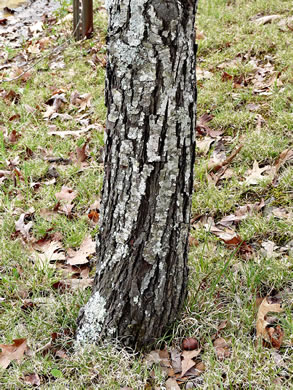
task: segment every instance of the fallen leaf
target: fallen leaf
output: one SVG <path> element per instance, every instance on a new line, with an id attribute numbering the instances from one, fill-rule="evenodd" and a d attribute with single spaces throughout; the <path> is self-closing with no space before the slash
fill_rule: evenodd
<path id="1" fill-rule="evenodd" d="M 86 152 L 87 142 L 85 142 L 82 147 L 77 147 L 76 150 L 76 155 L 77 159 L 76 159 L 78 163 L 84 162 L 88 157 L 87 153 Z"/>
<path id="2" fill-rule="evenodd" d="M 80 135 L 85 133 L 91 130 L 92 129 L 88 127 L 88 128 L 80 130 L 70 131 L 71 130 L 65 131 L 58 131 L 52 130 L 47 133 L 50 135 L 57 135 L 63 138 L 67 136 L 75 136 L 79 137 Z"/>
<path id="3" fill-rule="evenodd" d="M 233 88 L 236 89 L 242 88 L 248 85 L 248 83 L 244 75 L 242 74 L 238 76 L 235 75 L 233 78 Z"/>
<path id="4" fill-rule="evenodd" d="M 64 204 L 58 207 L 58 212 L 65 214 L 66 216 L 71 217 L 72 215 L 72 211 L 74 207 L 74 204 L 70 203 L 65 203 L 67 204 Z"/>
<path id="5" fill-rule="evenodd" d="M 171 361 L 172 367 L 173 369 L 175 374 L 181 373 L 182 371 L 181 354 L 181 353 L 179 350 L 175 349 L 171 349 Z"/>
<path id="6" fill-rule="evenodd" d="M 172 378 L 169 378 L 166 382 L 165 384 L 166 388 L 166 390 L 180 390 L 180 389 L 179 385 L 178 385 L 176 380 Z"/>
<path id="7" fill-rule="evenodd" d="M 278 24 L 280 30 L 284 32 L 291 31 L 293 31 L 293 16 L 286 18 L 280 20 Z"/>
<path id="8" fill-rule="evenodd" d="M 73 290 L 83 290 L 87 288 L 92 286 L 94 282 L 94 279 L 92 278 L 84 278 L 80 279 L 73 279 L 67 280 L 65 281 L 69 287 Z"/>
<path id="9" fill-rule="evenodd" d="M 36 43 L 37 44 L 33 44 L 28 47 L 27 51 L 32 54 L 39 54 L 40 52 L 40 48 L 38 44 Z"/>
<path id="10" fill-rule="evenodd" d="M 222 321 L 221 321 L 218 326 L 217 328 L 217 332 L 218 334 L 221 330 L 225 329 L 228 323 L 228 321 L 226 320 Z"/>
<path id="11" fill-rule="evenodd" d="M 190 235 L 189 235 L 188 239 L 188 243 L 190 247 L 199 246 L 199 241 L 194 237 Z"/>
<path id="12" fill-rule="evenodd" d="M 226 228 L 224 231 L 222 228 L 220 228 L 213 223 L 212 225 L 206 226 L 207 230 L 214 234 L 221 239 L 226 242 L 226 241 L 230 241 L 237 237 L 237 240 L 239 236 L 238 235 L 234 230 Z"/>
<path id="13" fill-rule="evenodd" d="M 168 350 L 167 349 L 166 347 L 165 349 L 161 350 L 159 350 L 159 355 L 161 359 L 168 361 L 168 365 L 170 365 L 169 359 L 170 355 Z"/>
<path id="14" fill-rule="evenodd" d="M 40 386 L 41 383 L 39 375 L 35 373 L 33 373 L 24 376 L 24 383 L 28 384 L 29 385 L 36 386 Z"/>
<path id="15" fill-rule="evenodd" d="M 49 68 L 50 66 L 50 70 L 63 69 L 67 66 L 66 65 L 63 59 L 59 61 L 53 61 L 51 62 Z"/>
<path id="16" fill-rule="evenodd" d="M 55 216 L 57 212 L 54 208 L 54 210 L 51 210 L 45 209 L 44 208 L 39 210 L 39 215 L 43 218 L 48 221 L 51 221 L 54 216 Z"/>
<path id="17" fill-rule="evenodd" d="M 79 250 L 78 251 L 74 251 L 72 250 L 68 251 L 69 256 L 70 256 L 68 260 L 67 259 L 67 264 L 74 265 L 79 265 L 88 263 L 88 261 L 87 257 L 94 254 L 96 249 L 96 245 L 95 241 L 92 240 L 91 236 L 87 236 L 82 243 Z"/>
<path id="18" fill-rule="evenodd" d="M 72 116 L 66 113 L 58 113 L 56 112 L 54 113 L 50 116 L 51 121 L 52 120 L 58 118 L 62 120 L 72 120 L 73 118 Z"/>
<path id="19" fill-rule="evenodd" d="M 57 241 L 52 241 L 48 240 L 45 242 L 41 244 L 43 245 L 36 244 L 32 247 L 37 250 L 41 252 L 34 255 L 35 258 L 37 258 L 39 265 L 43 268 L 47 265 L 48 265 L 53 261 L 62 261 L 66 260 L 66 255 L 65 257 L 64 249 L 61 242 Z"/>
<path id="20" fill-rule="evenodd" d="M 196 77 L 198 81 L 206 79 L 211 79 L 213 77 L 213 73 L 209 71 L 202 69 L 197 66 L 196 69 Z"/>
<path id="21" fill-rule="evenodd" d="M 207 154 L 211 146 L 215 141 L 214 139 L 209 137 L 206 137 L 200 140 L 197 140 L 196 145 L 197 149 L 198 147 L 199 152 L 203 153 L 204 155 Z"/>
<path id="22" fill-rule="evenodd" d="M 21 95 L 12 90 L 7 91 L 3 90 L 5 91 L 1 91 L 0 96 L 1 97 L 7 102 L 15 103 L 15 104 L 19 103 L 21 96 Z"/>
<path id="23" fill-rule="evenodd" d="M 200 40 L 205 39 L 205 35 L 203 34 L 204 33 L 196 29 L 196 40 Z"/>
<path id="24" fill-rule="evenodd" d="M 240 246 L 243 240 L 242 239 L 238 234 L 234 235 L 234 237 L 230 238 L 223 238 L 225 233 L 219 237 L 229 246 L 231 246 L 235 247 Z"/>
<path id="25" fill-rule="evenodd" d="M 90 93 L 86 93 L 81 95 L 76 91 L 74 91 L 71 95 L 70 99 L 70 103 L 72 104 L 80 107 L 79 112 L 84 111 L 86 108 L 91 106 L 91 101 L 92 97 Z"/>
<path id="26" fill-rule="evenodd" d="M 37 32 L 41 32 L 43 29 L 43 22 L 41 21 L 39 21 L 33 24 L 34 25 L 29 26 L 29 30 L 34 36 Z"/>
<path id="27" fill-rule="evenodd" d="M 218 223 L 217 221 L 217 225 L 221 225 L 226 227 L 230 226 L 234 223 L 237 223 L 245 219 L 249 216 L 256 212 L 260 211 L 265 205 L 263 198 L 260 203 L 253 204 L 249 204 L 242 206 L 239 207 L 235 212 L 235 214 L 231 214 L 222 218 Z"/>
<path id="28" fill-rule="evenodd" d="M 253 92 L 254 94 L 258 94 L 260 96 L 270 96 L 274 93 L 271 91 L 267 91 L 268 87 L 266 86 L 262 87 L 264 88 L 258 89 L 254 89 Z"/>
<path id="29" fill-rule="evenodd" d="M 262 247 L 264 248 L 263 252 L 266 257 L 271 258 L 276 257 L 280 254 L 275 253 L 275 250 L 279 247 L 272 241 L 269 240 L 265 242 L 262 242 Z"/>
<path id="30" fill-rule="evenodd" d="M 249 203 L 243 206 L 241 206 L 235 211 L 235 215 L 238 216 L 243 216 L 248 214 L 249 215 L 260 211 L 265 205 L 264 199 L 261 199 L 260 203 L 255 203 L 253 204 Z"/>
<path id="31" fill-rule="evenodd" d="M 273 177 L 273 184 L 276 182 L 277 176 L 278 173 L 282 165 L 283 165 L 288 161 L 293 159 L 293 150 L 289 149 L 287 149 L 283 151 L 282 152 L 278 158 L 272 169 L 271 173 Z"/>
<path id="32" fill-rule="evenodd" d="M 29 232 L 33 225 L 33 221 L 29 221 L 26 225 L 25 220 L 26 216 L 27 218 L 27 213 L 22 213 L 19 218 L 15 223 L 15 228 L 16 232 L 20 232 L 27 240 L 28 238 L 29 240 L 30 236 Z"/>
<path id="33" fill-rule="evenodd" d="M 204 363 L 202 362 L 200 362 L 196 364 L 195 369 L 195 370 L 199 371 L 199 375 L 200 374 L 205 371 L 206 368 Z"/>
<path id="34" fill-rule="evenodd" d="M 91 210 L 88 214 L 88 218 L 94 222 L 95 223 L 97 223 L 99 220 L 99 213 L 95 210 Z"/>
<path id="35" fill-rule="evenodd" d="M 260 109 L 260 105 L 259 104 L 249 103 L 246 105 L 246 108 L 250 111 L 258 111 Z"/>
<path id="36" fill-rule="evenodd" d="M 68 359 L 68 355 L 62 350 L 57 350 L 55 353 L 55 357 L 57 358 L 64 359 Z"/>
<path id="37" fill-rule="evenodd" d="M 66 186 L 62 186 L 61 191 L 56 193 L 55 196 L 58 200 L 64 200 L 72 202 L 76 197 L 77 196 L 77 192 L 70 188 Z"/>
<path id="38" fill-rule="evenodd" d="M 14 341 L 13 339 L 13 344 L 9 345 L 0 344 L 0 349 L 1 347 L 2 351 L 0 354 L 0 365 L 3 369 L 7 368 L 12 361 L 15 360 L 18 362 L 22 359 L 24 354 L 27 350 L 28 349 L 27 344 L 27 340 L 25 339 L 15 339 Z"/>
<path id="39" fill-rule="evenodd" d="M 89 276 L 90 269 L 88 265 L 71 266 L 61 261 L 62 262 L 58 262 L 55 264 L 57 269 L 61 270 L 63 274 L 67 277 L 68 277 L 68 273 L 69 274 L 71 278 L 82 279 L 87 279 Z"/>
<path id="40" fill-rule="evenodd" d="M 181 376 L 182 378 L 189 369 L 190 371 L 190 368 L 194 367 L 196 363 L 192 360 L 200 354 L 201 350 L 199 349 L 197 350 L 187 351 L 183 351 L 182 354 L 182 359 L 183 357 L 182 364 L 182 369 Z"/>
<path id="41" fill-rule="evenodd" d="M 57 108 L 53 106 L 46 106 L 46 110 L 44 114 L 43 115 L 44 118 L 49 118 L 56 112 Z"/>
<path id="42" fill-rule="evenodd" d="M 222 81 L 226 81 L 234 79 L 233 78 L 233 76 L 228 73 L 224 71 L 222 74 Z"/>
<path id="43" fill-rule="evenodd" d="M 67 102 L 66 98 L 64 93 L 56 93 L 45 103 L 47 103 L 46 107 L 46 111 L 43 115 L 44 118 L 46 119 L 50 119 L 54 113 L 57 113 L 60 108 L 61 108 L 63 104 Z"/>
<path id="44" fill-rule="evenodd" d="M 219 69 L 234 68 L 238 68 L 239 66 L 240 61 L 241 63 L 241 59 L 240 57 L 236 57 L 236 58 L 221 63 L 217 65 L 217 68 Z"/>
<path id="45" fill-rule="evenodd" d="M 280 349 L 281 346 L 283 341 L 284 336 L 284 332 L 280 326 L 281 325 L 278 325 L 275 327 L 272 326 L 267 328 L 267 332 L 269 336 L 271 344 L 274 348 L 279 349 Z"/>
<path id="46" fill-rule="evenodd" d="M 61 191 L 55 194 L 55 196 L 58 200 L 63 201 L 61 205 L 59 201 L 55 207 L 54 206 L 54 211 L 58 211 L 59 213 L 63 213 L 69 217 L 71 217 L 71 213 L 74 206 L 72 202 L 75 198 L 77 196 L 77 192 L 70 188 L 66 186 L 62 186 L 62 187 Z"/>
<path id="47" fill-rule="evenodd" d="M 258 25 L 264 25 L 272 22 L 281 18 L 281 15 L 268 15 L 266 16 L 258 16 L 253 18 L 252 21 Z"/>
<path id="48" fill-rule="evenodd" d="M 148 367 L 150 367 L 154 364 L 159 364 L 161 361 L 162 360 L 159 354 L 159 350 L 154 350 L 149 353 L 144 357 L 144 361 L 146 362 Z"/>
<path id="49" fill-rule="evenodd" d="M 232 225 L 233 223 L 237 223 L 247 218 L 248 214 L 241 215 L 239 216 L 232 214 L 227 216 L 226 216 L 221 219 L 217 224 L 220 225 L 227 227 Z"/>
<path id="50" fill-rule="evenodd" d="M 279 367 L 285 366 L 283 358 L 280 354 L 275 351 L 273 351 L 272 354 L 273 359 L 276 365 Z"/>
<path id="51" fill-rule="evenodd" d="M 99 211 L 100 207 L 100 199 L 97 199 L 91 204 L 89 209 L 92 210 L 94 210 Z"/>
<path id="52" fill-rule="evenodd" d="M 225 130 L 213 130 L 215 129 L 208 128 L 207 131 L 207 135 L 213 138 L 217 138 L 223 134 Z"/>
<path id="53" fill-rule="evenodd" d="M 67 291 L 71 290 L 72 287 L 74 283 L 74 285 L 73 289 L 78 289 L 78 285 L 83 289 L 82 283 L 81 285 L 80 283 L 81 281 L 86 279 L 67 279 L 65 280 L 60 280 L 54 283 L 53 282 L 52 288 L 59 291 L 59 293 L 63 293 Z M 88 282 L 83 282 L 87 286 L 84 288 L 88 287 Z M 93 278 L 92 280 L 91 284 L 93 282 Z M 75 281 L 73 284 L 72 281 Z"/>
<path id="54" fill-rule="evenodd" d="M 45 37 L 41 38 L 39 41 L 38 39 L 38 43 L 41 49 L 47 48 L 49 46 L 52 41 L 53 40 L 49 37 Z"/>
<path id="55" fill-rule="evenodd" d="M 251 246 L 244 241 L 243 241 L 241 237 L 237 234 L 236 236 L 231 239 L 227 240 L 224 240 L 225 243 L 228 247 L 237 248 L 237 253 L 239 253 L 243 259 L 247 260 L 253 257 L 253 250 Z"/>
<path id="56" fill-rule="evenodd" d="M 280 326 L 275 327 L 277 328 L 272 327 L 270 322 L 268 321 L 267 314 L 270 312 L 279 313 L 283 311 L 279 302 L 275 303 L 269 303 L 267 296 L 262 302 L 258 309 L 256 327 L 257 337 L 262 337 L 262 339 L 271 344 L 275 348 L 279 349 L 282 343 L 284 333 L 280 327 Z"/>
<path id="57" fill-rule="evenodd" d="M 230 345 L 226 342 L 224 338 L 220 337 L 215 340 L 213 344 L 214 346 L 216 355 L 219 360 L 223 360 L 231 356 L 231 352 Z"/>
<path id="58" fill-rule="evenodd" d="M 277 218 L 281 219 L 285 219 L 289 221 L 293 219 L 293 215 L 292 211 L 287 210 L 283 208 L 273 208 L 272 210 L 272 214 Z"/>
<path id="59" fill-rule="evenodd" d="M 13 129 L 9 136 L 9 142 L 12 143 L 16 143 L 21 136 L 22 135 L 18 132 L 14 130 Z"/>
<path id="60" fill-rule="evenodd" d="M 196 131 L 201 135 L 206 135 L 206 133 L 210 130 L 212 130 L 206 125 L 213 119 L 213 115 L 212 115 L 208 113 L 205 113 L 199 117 L 196 124 Z"/>
<path id="61" fill-rule="evenodd" d="M 158 364 L 167 375 L 169 375 L 168 374 L 171 368 L 172 372 L 173 372 L 171 364 L 169 358 L 169 354 L 167 350 L 162 350 L 164 351 L 158 350 L 154 350 L 147 354 L 144 359 L 146 363 L 149 368 L 154 364 Z"/>
<path id="62" fill-rule="evenodd" d="M 0 177 L 3 177 L 11 175 L 11 171 L 7 170 L 0 170 Z"/>
<path id="63" fill-rule="evenodd" d="M 21 307 L 21 310 L 25 311 L 23 312 L 28 312 L 32 311 L 36 306 L 37 308 L 37 306 L 34 302 L 27 300 L 26 299 Z"/>
<path id="64" fill-rule="evenodd" d="M 224 241 L 227 246 L 233 249 L 233 248 L 237 248 L 237 253 L 238 253 L 246 260 L 251 258 L 253 254 L 253 250 L 251 246 L 249 245 L 244 241 L 242 239 L 234 230 L 226 228 L 223 230 L 218 226 L 214 224 L 214 222 L 212 219 L 212 224 L 206 224 L 204 225 L 207 230 L 214 234 L 222 240 Z"/>
<path id="65" fill-rule="evenodd" d="M 254 161 L 252 170 L 249 171 L 246 180 L 246 184 L 251 185 L 255 185 L 259 183 L 259 181 L 260 181 L 264 179 L 263 173 L 271 168 L 270 166 L 267 166 L 260 168 L 257 161 Z"/>

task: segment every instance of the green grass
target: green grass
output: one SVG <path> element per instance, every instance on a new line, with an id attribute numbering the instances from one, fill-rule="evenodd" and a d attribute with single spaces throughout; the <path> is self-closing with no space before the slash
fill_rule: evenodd
<path id="1" fill-rule="evenodd" d="M 293 110 L 292 83 L 293 34 L 289 29 L 285 33 L 279 29 L 278 22 L 257 26 L 251 19 L 256 15 L 280 14 L 283 18 L 292 16 L 291 1 L 258 0 L 254 1 L 234 0 L 199 1 L 197 25 L 207 38 L 199 41 L 198 66 L 212 74 L 210 79 L 198 80 L 198 117 L 208 111 L 214 116 L 209 125 L 212 129 L 223 131 L 206 155 L 198 153 L 195 169 L 195 189 L 192 212 L 197 218 L 192 226 L 191 234 L 199 244 L 190 248 L 189 263 L 190 269 L 189 294 L 182 317 L 157 344 L 180 345 L 183 337 L 191 336 L 199 339 L 202 349 L 201 359 L 207 370 L 194 381 L 198 389 L 290 389 L 293 375 L 292 352 L 293 335 L 292 236 L 292 219 L 273 215 L 273 208 L 280 208 L 292 213 L 292 167 L 288 161 L 281 167 L 275 185 L 268 178 L 255 185 L 246 185 L 246 174 L 256 160 L 261 167 L 274 164 L 283 150 L 292 147 Z M 141 357 L 108 345 L 75 350 L 72 341 L 79 309 L 88 299 L 90 291 L 57 291 L 51 285 L 67 276 L 54 267 L 39 268 L 34 264 L 30 244 L 15 234 L 15 223 L 21 214 L 34 207 L 32 235 L 37 240 L 48 234 L 60 233 L 64 249 L 76 249 L 88 234 L 95 235 L 97 228 L 92 226 L 87 216 L 89 207 L 100 195 L 104 170 L 99 160 L 103 143 L 103 132 L 95 128 L 77 137 L 49 135 L 51 124 L 59 131 L 80 130 L 90 124 L 104 124 L 106 113 L 104 105 L 104 69 L 94 58 L 104 59 L 105 51 L 106 16 L 95 0 L 95 33 L 91 40 L 77 43 L 68 38 L 71 22 L 46 27 L 44 35 L 57 37 L 44 52 L 58 43 L 68 41 L 59 59 L 49 57 L 39 64 L 28 80 L 1 84 L 1 89 L 14 91 L 20 95 L 19 103 L 8 103 L 0 98 L 0 170 L 18 170 L 21 174 L 10 175 L 0 186 L 0 254 L 0 342 L 7 345 L 17 338 L 27 338 L 31 353 L 19 363 L 13 362 L 9 368 L 0 372 L 1 389 L 26 388 L 24 376 L 34 372 L 40 376 L 42 389 L 119 389 L 124 386 L 136 389 L 162 389 L 166 379 L 158 366 L 151 372 Z M 258 296 L 277 295 L 282 298 L 285 311 L 278 316 L 285 338 L 280 353 L 285 366 L 278 366 L 274 360 L 274 350 L 255 343 L 255 328 Z M 253 249 L 252 258 L 244 259 L 205 228 L 205 218 L 211 218 L 216 222 L 248 203 L 259 203 L 263 198 L 265 207 L 232 227 Z M 229 165 L 234 175 L 215 184 L 208 181 L 208 164 L 214 153 L 224 152 L 228 157 L 241 143 L 244 147 Z M 59 213 L 48 219 L 41 214 L 42 209 L 53 209 L 57 201 L 55 195 L 65 185 L 77 191 L 72 218 Z M 270 95 L 256 94 L 251 80 L 255 74 L 253 60 L 260 69 L 270 62 L 282 83 L 272 85 L 268 90 Z M 70 114 L 73 119 L 44 121 L 46 102 L 56 90 L 64 93 L 67 100 L 61 112 Z M 220 335 L 231 343 L 232 357 L 224 360 L 217 359 L 211 342 L 222 320 L 228 321 Z M 49 163 L 48 157 L 69 158 L 84 142 L 88 143 L 88 166 L 77 163 Z M 83 112 L 70 104 L 70 95 L 75 91 L 92 94 L 92 105 Z M 231 81 L 222 81 L 223 70 L 238 78 L 241 74 L 248 80 L 247 85 L 236 89 Z M 262 244 L 272 240 L 277 246 L 272 256 L 264 251 Z M 65 69 L 50 70 L 51 62 L 65 61 Z M 59 337 L 49 349 L 43 349 L 55 331 Z M 67 3 L 63 2 L 57 17 L 67 16 Z M 21 135 L 15 143 L 8 142 L 13 129 Z M 53 166 L 57 174 L 55 183 L 47 186 Z M 249 102 L 260 105 L 256 112 L 246 109 Z M 35 303 L 31 310 L 23 310 L 25 300 Z M 56 358 L 56 349 L 66 352 L 67 358 Z M 17 52 L 6 47 L 7 56 L 12 60 Z M 262 128 L 257 127 L 257 113 L 263 117 Z M 239 56 L 243 58 L 238 64 L 230 62 Z M 217 66 L 227 62 L 224 70 Z M 32 187 L 32 183 L 40 183 L 38 188 Z M 18 118 L 9 120 L 16 113 Z"/>

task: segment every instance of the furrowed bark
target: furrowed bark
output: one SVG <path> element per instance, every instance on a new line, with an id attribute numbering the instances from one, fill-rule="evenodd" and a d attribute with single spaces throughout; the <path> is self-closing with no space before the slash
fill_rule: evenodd
<path id="1" fill-rule="evenodd" d="M 177 318 L 186 296 L 187 276 L 187 253 L 195 151 L 194 133 L 196 116 L 195 58 L 195 42 L 194 23 L 196 2 L 188 0 L 108 0 L 107 5 L 109 16 L 108 39 L 108 58 L 106 88 L 106 104 L 108 109 L 106 137 L 105 169 L 100 220 L 100 230 L 97 242 L 98 264 L 92 296 L 86 306 L 81 310 L 78 321 L 77 342 L 98 343 L 101 339 L 118 337 L 126 345 L 139 347 L 147 345 L 163 334 L 164 329 Z"/>

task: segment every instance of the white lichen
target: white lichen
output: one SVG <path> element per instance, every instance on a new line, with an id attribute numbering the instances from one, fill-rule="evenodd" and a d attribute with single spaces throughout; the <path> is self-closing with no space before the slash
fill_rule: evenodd
<path id="1" fill-rule="evenodd" d="M 149 140 L 147 144 L 147 149 L 148 161 L 151 162 L 156 162 L 161 160 L 161 156 L 158 153 L 158 149 L 160 137 L 158 134 L 151 134 L 149 138 Z"/>
<path id="2" fill-rule="evenodd" d="M 79 328 L 76 337 L 76 341 L 81 344 L 86 343 L 96 343 L 103 328 L 107 313 L 105 308 L 106 304 L 105 299 L 98 293 L 100 292 L 95 292 L 84 307 L 84 316 L 82 324 L 82 327 Z"/>

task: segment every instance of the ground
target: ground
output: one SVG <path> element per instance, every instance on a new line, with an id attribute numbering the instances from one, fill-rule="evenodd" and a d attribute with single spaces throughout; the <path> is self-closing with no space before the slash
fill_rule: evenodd
<path id="1" fill-rule="evenodd" d="M 198 59 L 197 64 L 198 86 L 198 137 L 189 256 L 190 275 L 189 294 L 182 316 L 158 343 L 158 347 L 181 351 L 182 338 L 191 337 L 198 339 L 200 351 L 194 363 L 198 368 L 197 374 L 178 381 L 180 388 L 203 388 L 262 389 L 291 388 L 292 375 L 293 318 L 292 267 L 293 261 L 292 215 L 293 41 L 292 1 L 255 0 L 216 1 L 200 1 L 197 19 Z M 173 374 L 144 356 L 127 352 L 110 345 L 75 350 L 72 342 L 79 308 L 88 300 L 94 269 L 94 238 L 97 231 L 99 200 L 103 174 L 103 134 L 105 119 L 104 95 L 106 13 L 102 4 L 95 1 L 95 31 L 92 39 L 76 43 L 70 38 L 72 11 L 65 1 L 57 13 L 31 29 L 31 36 L 18 47 L 6 43 L 0 50 L 0 214 L 1 227 L 0 342 L 5 345 L 12 344 L 14 339 L 26 339 L 14 345 L 15 355 L 4 345 L 0 359 L 2 368 L 0 382 L 3 389 L 24 388 L 36 385 L 43 389 L 83 388 L 102 389 L 158 389 L 171 388 L 166 376 Z M 266 296 L 270 302 L 282 301 L 283 312 L 275 315 L 271 329 L 285 336 L 276 340 L 276 348 L 256 336 L 256 320 L 260 304 Z M 216 343 L 221 337 L 226 342 L 220 354 Z"/>

